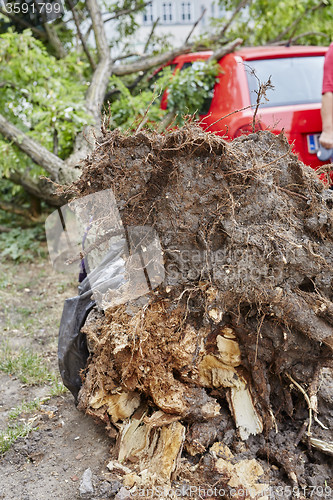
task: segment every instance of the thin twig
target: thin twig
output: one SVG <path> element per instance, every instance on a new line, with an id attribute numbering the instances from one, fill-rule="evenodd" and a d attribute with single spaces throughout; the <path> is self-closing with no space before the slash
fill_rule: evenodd
<path id="1" fill-rule="evenodd" d="M 77 34 L 80 40 L 84 51 L 88 59 L 90 65 L 93 70 L 97 69 L 96 68 L 96 64 L 91 55 L 86 43 L 86 41 L 82 34 L 80 27 L 79 19 L 73 3 L 72 0 L 66 0 L 72 13 L 77 32 Z"/>
<path id="2" fill-rule="evenodd" d="M 253 106 L 249 105 L 248 106 L 238 109 L 226 115 L 225 115 L 214 122 L 205 128 L 204 131 L 206 131 L 211 127 L 220 121 L 221 121 L 230 116 L 241 111 L 247 110 Z"/>
<path id="3" fill-rule="evenodd" d="M 256 347 L 255 352 L 255 358 L 254 362 L 255 364 L 257 360 L 258 350 L 259 338 L 261 329 L 266 315 L 264 313 L 261 319 L 260 323 L 257 329 Z"/>
<path id="4" fill-rule="evenodd" d="M 287 373 L 286 374 L 286 375 L 290 380 L 300 391 L 303 394 L 306 401 L 308 405 L 309 415 L 309 420 L 307 434 L 309 436 L 311 436 L 312 416 L 313 409 L 312 406 L 310 399 L 308 395 L 301 385 L 297 382 Z"/>
<path id="5" fill-rule="evenodd" d="M 305 32 L 296 36 L 288 41 L 289 42 L 283 42 L 286 44 L 292 44 L 299 40 L 301 38 L 308 36 L 318 36 L 330 39 L 330 37 L 328 34 L 320 32 L 308 31 L 310 32 Z"/>
<path id="6" fill-rule="evenodd" d="M 187 45 L 188 42 L 195 29 L 202 19 L 207 11 L 207 8 L 204 8 L 201 14 L 197 20 L 193 25 L 184 43 L 184 45 Z"/>
<path id="7" fill-rule="evenodd" d="M 275 89 L 271 82 L 271 76 L 269 76 L 268 80 L 264 83 L 262 83 L 256 74 L 254 69 L 251 68 L 251 74 L 255 77 L 258 82 L 258 90 L 253 92 L 257 94 L 255 110 L 254 110 L 252 122 L 252 131 L 255 132 L 256 121 L 256 117 L 260 106 L 262 104 L 262 100 L 264 99 L 268 102 L 268 99 L 266 95 L 267 90 L 271 89 Z"/>
<path id="8" fill-rule="evenodd" d="M 150 43 L 151 40 L 155 30 L 160 20 L 160 17 L 158 17 L 153 24 L 152 28 L 149 35 L 145 45 L 144 50 L 143 52 L 146 53 L 149 47 Z"/>
<path id="9" fill-rule="evenodd" d="M 228 29 L 233 22 L 237 15 L 246 5 L 252 1 L 253 0 L 243 0 L 237 7 L 233 12 L 232 16 L 222 29 L 219 34 L 219 38 L 222 38 L 225 34 Z"/>
<path id="10" fill-rule="evenodd" d="M 149 1 L 142 5 L 143 4 L 138 4 L 136 5 L 132 8 L 124 9 L 117 12 L 110 17 L 104 20 L 104 23 L 106 23 L 112 20 L 118 19 L 118 18 L 135 12 L 143 9 L 152 3 L 152 0 L 149 0 Z"/>
<path id="11" fill-rule="evenodd" d="M 159 96 L 159 93 L 158 95 L 154 95 L 152 99 L 148 105 L 143 116 L 136 129 L 135 133 L 138 133 L 143 127 L 147 122 L 149 117 L 148 116 L 148 115 L 150 108 Z"/>

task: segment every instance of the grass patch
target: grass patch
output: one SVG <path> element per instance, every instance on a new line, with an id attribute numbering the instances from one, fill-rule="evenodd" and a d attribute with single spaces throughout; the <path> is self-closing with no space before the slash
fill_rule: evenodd
<path id="1" fill-rule="evenodd" d="M 28 385 L 38 385 L 49 382 L 54 382 L 57 378 L 55 374 L 50 372 L 43 359 L 37 354 L 27 349 L 22 348 L 17 351 L 13 351 L 7 344 L 0 349 L 0 370 L 10 375 L 14 375 L 22 382 Z"/>
<path id="2" fill-rule="evenodd" d="M 29 421 L 22 423 L 16 423 L 11 425 L 4 431 L 0 432 L 0 455 L 6 452 L 18 438 L 22 437 L 26 437 L 33 429 L 33 421 Z"/>
<path id="3" fill-rule="evenodd" d="M 39 410 L 40 409 L 40 405 L 46 401 L 44 397 L 42 401 L 41 399 L 38 398 L 34 400 L 29 402 L 24 401 L 19 405 L 11 410 L 11 411 L 7 417 L 11 420 L 16 420 L 21 414 L 25 413 L 29 413 L 35 410 Z"/>
<path id="4" fill-rule="evenodd" d="M 68 392 L 68 390 L 63 384 L 60 379 L 56 377 L 52 382 L 51 388 L 49 393 L 50 397 L 59 396 L 67 392 Z"/>
<path id="5" fill-rule="evenodd" d="M 29 385 L 38 385 L 47 384 L 49 387 L 49 395 L 50 397 L 63 395 L 67 390 L 60 378 L 59 374 L 50 371 L 41 356 L 27 349 L 22 348 L 17 351 L 13 351 L 7 344 L 0 346 L 0 371 L 16 377 L 23 383 Z"/>

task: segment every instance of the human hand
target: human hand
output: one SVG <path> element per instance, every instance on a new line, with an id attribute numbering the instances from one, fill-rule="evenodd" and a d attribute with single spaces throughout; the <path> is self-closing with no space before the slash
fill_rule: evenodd
<path id="1" fill-rule="evenodd" d="M 320 145 L 327 149 L 332 149 L 333 147 L 333 131 L 331 132 L 325 132 L 323 131 L 320 136 L 319 139 Z"/>

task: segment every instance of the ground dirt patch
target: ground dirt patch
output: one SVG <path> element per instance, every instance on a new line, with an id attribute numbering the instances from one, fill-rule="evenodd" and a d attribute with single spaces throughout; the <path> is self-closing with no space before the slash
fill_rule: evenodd
<path id="1" fill-rule="evenodd" d="M 73 500 L 79 498 L 82 475 L 86 469 L 91 468 L 93 485 L 96 498 L 108 498 L 120 488 L 120 483 L 113 483 L 106 467 L 112 442 L 105 434 L 100 427 L 76 409 L 73 397 L 67 392 L 54 397 L 51 393 L 62 393 L 57 363 L 57 345 L 58 331 L 64 299 L 76 293 L 75 284 L 65 276 L 54 273 L 48 261 L 39 259 L 34 263 L 13 264 L 9 261 L 0 263 L 0 367 L 6 371 L 0 371 L 0 425 L 1 445 L 5 444 L 2 437 L 19 436 L 0 458 L 0 498 L 6 500 L 48 500 L 52 498 L 62 500 Z M 27 376 L 27 366 L 22 366 L 32 353 L 39 362 L 28 367 L 29 383 L 22 382 L 21 378 Z M 21 364 L 13 362 L 20 355 Z M 46 377 L 42 380 L 38 379 L 41 373 Z"/>

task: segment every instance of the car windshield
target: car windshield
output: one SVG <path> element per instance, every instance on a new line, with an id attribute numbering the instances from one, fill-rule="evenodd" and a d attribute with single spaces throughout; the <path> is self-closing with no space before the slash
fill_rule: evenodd
<path id="1" fill-rule="evenodd" d="M 313 103 L 321 102 L 321 96 L 324 56 L 307 56 L 305 57 L 294 57 L 271 59 L 247 61 L 244 62 L 249 86 L 251 103 L 252 107 L 256 105 L 258 87 L 259 83 L 266 83 L 271 76 L 271 82 L 275 89 L 269 89 L 266 94 L 268 101 L 263 100 L 261 106 L 267 107 L 289 105 Z"/>

